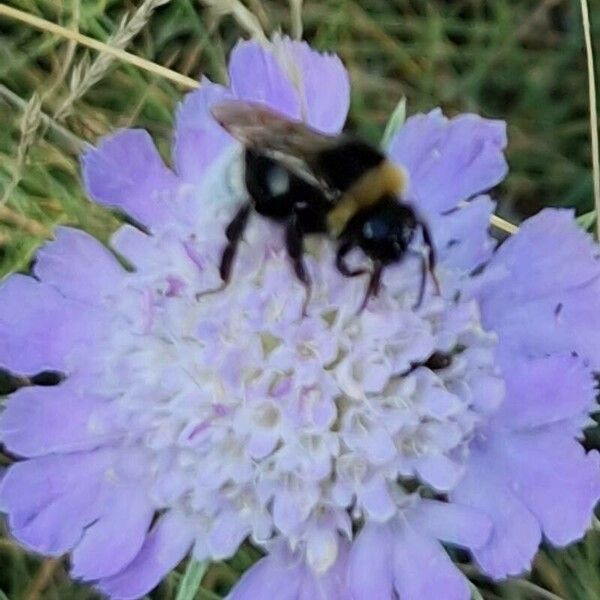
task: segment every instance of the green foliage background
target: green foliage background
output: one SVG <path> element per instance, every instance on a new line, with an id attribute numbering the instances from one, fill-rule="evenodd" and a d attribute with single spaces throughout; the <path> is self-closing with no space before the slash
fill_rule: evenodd
<path id="1" fill-rule="evenodd" d="M 509 121 L 511 175 L 497 192 L 500 215 L 515 221 L 546 206 L 571 206 L 581 214 L 593 210 L 586 69 L 579 1 L 568 0 L 305 0 L 302 15 L 305 38 L 318 48 L 339 53 L 350 70 L 353 86 L 349 126 L 374 142 L 379 139 L 389 115 L 401 97 L 407 97 L 408 114 L 440 106 L 450 115 L 467 110 Z M 31 103 L 34 92 L 42 96 L 42 113 L 52 117 L 67 97 L 73 77 L 85 70 L 86 50 L 70 47 L 65 40 L 0 16 L 0 271 L 0 276 L 28 268 L 35 251 L 57 223 L 83 228 L 105 242 L 119 223 L 117 216 L 88 202 L 82 190 L 77 159 L 81 146 L 118 127 L 137 125 L 148 129 L 168 158 L 174 109 L 184 90 L 164 79 L 114 60 L 98 82 L 73 104 L 70 113 L 31 134 Z M 233 15 L 205 8 L 193 0 L 172 0 L 154 11 L 127 46 L 128 51 L 196 78 L 204 74 L 217 81 L 226 81 L 226 54 L 238 38 L 249 34 Z M 537 558 L 532 576 L 496 585 L 481 578 L 465 564 L 482 598 L 598 600 L 600 596 L 600 528 L 596 527 L 583 542 L 561 551 L 545 548 Z M 0 600 L 80 600 L 97 598 L 91 590 L 68 581 L 65 561 L 44 561 L 29 555 L 0 533 Z M 9 0 L 6 4 L 78 30 L 104 42 L 117 30 L 123 16 L 136 10 L 142 2 L 111 0 Z M 210 567 L 195 598 L 214 599 L 222 596 L 258 555 L 248 547 L 231 561 Z M 267 33 L 291 31 L 290 6 L 285 0 L 248 0 L 243 3 L 257 18 Z M 181 574 L 176 572 L 150 596 L 154 600 L 175 599 Z M 600 0 L 591 0 L 590 7 L 596 50 L 600 45 Z M 231 1 L 213 0 L 213 9 L 236 5 Z M 592 431 L 587 444 L 597 445 L 598 435 Z M 69 69 L 68 55 L 75 52 Z"/>

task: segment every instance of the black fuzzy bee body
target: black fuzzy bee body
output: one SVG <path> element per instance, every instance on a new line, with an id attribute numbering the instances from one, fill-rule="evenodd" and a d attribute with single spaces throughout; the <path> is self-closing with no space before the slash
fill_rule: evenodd
<path id="1" fill-rule="evenodd" d="M 302 231 L 307 234 L 314 233 L 326 233 L 327 229 L 326 219 L 332 205 L 322 190 L 293 172 L 275 159 L 252 149 L 246 149 L 244 158 L 245 166 L 245 186 L 253 206 L 257 213 L 276 221 L 284 222 L 295 216 Z"/>
<path id="2" fill-rule="evenodd" d="M 435 256 L 428 228 L 417 216 L 413 208 L 399 199 L 405 186 L 405 175 L 377 149 L 361 140 L 344 135 L 333 137 L 320 134 L 299 123 L 288 120 L 260 106 L 239 102 L 228 102 L 213 108 L 213 113 L 222 126 L 244 144 L 244 181 L 249 201 L 242 206 L 226 230 L 228 243 L 223 253 L 220 272 L 224 285 L 228 283 L 238 244 L 252 211 L 279 223 L 285 228 L 285 243 L 296 275 L 307 289 L 305 311 L 310 295 L 310 279 L 303 261 L 304 235 L 321 234 L 337 240 L 336 266 L 343 275 L 353 277 L 370 273 L 370 279 L 360 311 L 365 307 L 370 297 L 378 293 L 382 271 L 385 266 L 398 262 L 409 252 L 409 246 L 417 230 L 421 228 L 425 243 L 429 248 L 429 269 L 434 277 Z M 373 264 L 372 268 L 350 269 L 344 260 L 346 256 L 353 248 L 360 248 Z M 423 272 L 417 305 L 422 301 L 427 271 L 426 260 L 422 258 Z"/>

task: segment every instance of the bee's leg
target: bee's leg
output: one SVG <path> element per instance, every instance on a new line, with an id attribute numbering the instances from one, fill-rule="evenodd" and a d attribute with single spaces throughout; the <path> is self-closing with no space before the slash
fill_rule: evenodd
<path id="1" fill-rule="evenodd" d="M 356 269 L 350 269 L 344 260 L 345 256 L 356 246 L 351 240 L 345 240 L 338 248 L 336 256 L 336 266 L 339 272 L 346 277 L 354 277 L 362 275 L 368 272 L 367 269 L 362 268 Z"/>
<path id="2" fill-rule="evenodd" d="M 293 213 L 287 224 L 285 232 L 285 239 L 286 247 L 296 275 L 304 286 L 306 291 L 302 312 L 303 317 L 307 315 L 307 309 L 311 296 L 311 280 L 303 260 L 304 245 L 303 242 L 304 233 L 300 225 L 297 214 Z"/>
<path id="3" fill-rule="evenodd" d="M 219 269 L 219 271 L 222 283 L 219 287 L 200 292 L 196 295 L 196 299 L 221 291 L 227 286 L 230 280 L 233 264 L 238 246 L 248 221 L 249 216 L 252 208 L 251 204 L 244 204 L 238 211 L 225 230 L 226 237 L 228 242 L 222 254 Z"/>
<path id="4" fill-rule="evenodd" d="M 229 282 L 234 261 L 238 246 L 248 221 L 251 210 L 251 204 L 246 204 L 240 208 L 231 222 L 230 222 L 225 231 L 228 243 L 223 252 L 219 270 L 224 286 Z"/>
<path id="5" fill-rule="evenodd" d="M 428 263 L 430 272 L 431 272 L 431 262 L 427 260 L 422 252 L 416 253 L 419 257 L 421 261 L 421 280 L 417 300 L 413 307 L 414 310 L 418 309 L 421 305 L 424 298 L 428 268 Z M 437 281 L 434 274 L 433 277 L 435 283 L 439 293 L 439 286 L 437 286 Z"/>
<path id="6" fill-rule="evenodd" d="M 366 307 L 370 298 L 378 295 L 380 287 L 381 280 L 381 276 L 383 271 L 383 266 L 380 262 L 376 262 L 372 271 L 367 289 L 363 300 L 357 314 L 360 314 Z"/>
<path id="7" fill-rule="evenodd" d="M 435 271 L 436 263 L 436 254 L 430 230 L 426 224 L 422 222 L 420 222 L 421 227 L 423 232 L 423 237 L 425 244 L 429 249 L 428 268 L 429 272 L 431 275 L 438 295 L 441 294 L 439 282 L 436 275 Z"/>

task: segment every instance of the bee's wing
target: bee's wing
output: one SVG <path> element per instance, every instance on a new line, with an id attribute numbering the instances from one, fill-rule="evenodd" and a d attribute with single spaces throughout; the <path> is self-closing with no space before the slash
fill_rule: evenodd
<path id="1" fill-rule="evenodd" d="M 231 100 L 216 104 L 212 107 L 211 112 L 220 125 L 244 145 L 289 155 L 305 161 L 310 165 L 314 156 L 320 151 L 333 147 L 339 143 L 339 137 L 321 134 L 300 122 L 291 120 L 263 106 L 256 103 L 237 100 Z"/>

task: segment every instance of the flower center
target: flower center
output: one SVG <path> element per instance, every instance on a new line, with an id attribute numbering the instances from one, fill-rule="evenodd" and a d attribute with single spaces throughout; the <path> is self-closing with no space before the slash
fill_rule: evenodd
<path id="1" fill-rule="evenodd" d="M 259 541 L 281 533 L 296 543 L 305 539 L 325 510 L 338 526 L 344 514 L 386 521 L 421 494 L 449 492 L 459 480 L 475 429 L 483 418 L 478 398 L 484 386 L 502 399 L 501 379 L 494 364 L 495 337 L 482 329 L 475 303 L 446 301 L 429 290 L 419 311 L 412 310 L 420 279 L 419 261 L 410 259 L 386 270 L 380 294 L 359 317 L 355 314 L 367 283 L 359 278 L 345 279 L 335 269 L 333 243 L 324 239 L 313 240 L 306 261 L 314 286 L 307 317 L 301 317 L 305 291 L 291 271 L 278 226 L 257 217 L 251 221 L 228 287 L 214 294 L 198 294 L 215 286 L 229 210 L 214 210 L 204 229 L 190 234 L 159 234 L 150 239 L 164 260 L 154 271 L 134 271 L 118 300 L 122 325 L 108 341 L 103 376 L 122 429 L 122 444 L 136 460 L 137 474 L 159 507 L 177 506 L 197 516 L 198 527 L 213 540 L 212 555 L 220 555 L 218 529 L 224 518 L 241 539 L 250 533 Z M 446 361 L 430 360 L 437 351 Z M 451 276 L 440 269 L 441 282 Z"/>

